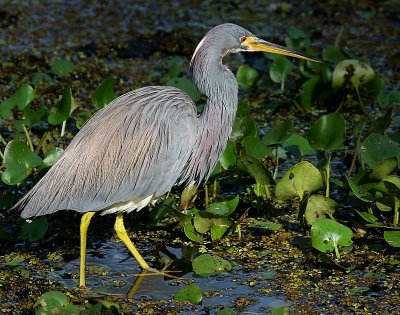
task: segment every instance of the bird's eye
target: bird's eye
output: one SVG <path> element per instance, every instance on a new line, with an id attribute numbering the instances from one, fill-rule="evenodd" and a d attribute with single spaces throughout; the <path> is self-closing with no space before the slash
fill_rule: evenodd
<path id="1" fill-rule="evenodd" d="M 240 39 L 240 42 L 244 42 L 246 40 L 246 36 L 242 36 L 244 37 L 240 37 L 239 41 Z"/>

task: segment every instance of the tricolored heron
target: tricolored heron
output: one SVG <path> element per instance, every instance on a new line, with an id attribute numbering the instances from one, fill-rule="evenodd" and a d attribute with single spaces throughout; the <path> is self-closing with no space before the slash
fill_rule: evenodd
<path id="1" fill-rule="evenodd" d="M 235 76 L 222 62 L 223 57 L 229 53 L 260 51 L 295 57 L 313 61 L 317 60 L 302 53 L 259 39 L 246 29 L 233 24 L 223 24 L 215 27 L 208 32 L 195 49 L 191 62 L 193 80 L 200 92 L 208 98 L 202 114 L 198 115 L 195 104 L 183 91 L 173 87 L 151 86 L 138 89 L 124 94 L 96 113 L 77 134 L 58 160 L 46 174 L 13 208 L 22 210 L 21 218 L 30 218 L 53 213 L 65 209 L 73 210 L 83 213 L 80 228 L 81 243 L 80 272 L 80 286 L 85 286 L 86 248 L 87 230 L 92 216 L 97 212 L 104 214 L 116 213 L 115 230 L 118 236 L 124 243 L 143 269 L 152 270 L 139 253 L 127 235 L 123 221 L 123 213 L 141 209 L 170 190 L 171 186 L 184 184 L 197 187 L 206 181 L 217 162 L 227 143 L 236 114 L 238 98 L 238 86 Z"/>

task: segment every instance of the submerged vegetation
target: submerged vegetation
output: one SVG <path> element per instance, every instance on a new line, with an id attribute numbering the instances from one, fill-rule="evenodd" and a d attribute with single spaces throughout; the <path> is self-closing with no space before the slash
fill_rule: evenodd
<path id="1" fill-rule="evenodd" d="M 400 272 L 400 179 L 399 175 L 400 153 L 399 118 L 400 91 L 387 89 L 377 70 L 350 52 L 334 45 L 322 49 L 322 64 L 303 61 L 294 63 L 288 58 L 266 54 L 246 59 L 242 65 L 233 64 L 242 95 L 230 140 L 224 153 L 205 187 L 195 191 L 188 189 L 176 189 L 143 216 L 148 227 L 178 227 L 194 247 L 201 249 L 187 255 L 191 264 L 187 271 L 199 277 L 223 276 L 238 268 L 234 253 L 213 252 L 213 245 L 220 246 L 231 239 L 240 242 L 253 234 L 270 236 L 291 228 L 296 235 L 291 243 L 307 256 L 305 264 L 347 272 L 357 269 L 364 263 L 352 257 L 377 250 L 388 257 L 382 269 Z M 41 69 L 35 69 L 19 84 L 15 84 L 13 93 L 0 98 L 0 155 L 1 159 L 0 206 L 8 210 L 56 161 L 69 141 L 96 109 L 102 108 L 116 97 L 117 77 L 105 76 L 91 95 L 92 109 L 83 108 L 70 83 L 79 64 L 70 60 L 57 60 Z M 96 303 L 83 303 L 69 292 L 59 289 L 41 294 L 34 306 L 38 314 L 52 314 L 56 310 L 61 314 L 115 314 L 124 313 L 118 302 L 96 297 Z M 51 225 L 47 217 L 38 217 L 30 223 L 19 220 L 17 230 L 0 224 L 0 239 L 7 243 L 16 238 L 30 242 L 43 242 Z M 171 58 L 165 75 L 155 72 L 152 77 L 159 82 L 181 88 L 198 104 L 198 112 L 202 110 L 204 99 L 181 69 L 184 58 Z M 197 305 L 213 293 L 191 282 L 183 283 L 172 299 L 179 305 Z M 316 56 L 309 36 L 299 28 L 289 27 L 285 41 L 288 47 Z M 22 277 L 31 277 L 25 257 L 11 254 L 4 256 L 7 268 L 18 271 Z M 290 110 L 300 114 L 303 120 L 290 117 L 278 119 L 272 127 L 264 121 L 284 103 L 290 103 Z M 235 314 L 252 302 L 236 300 L 236 304 L 218 308 L 216 314 Z M 272 97 L 251 102 L 251 95 L 267 89 Z M 348 295 L 360 295 L 370 290 L 368 286 L 355 286 Z M 289 224 L 278 219 L 287 213 L 296 218 Z M 274 308 L 274 314 L 287 314 L 288 306 Z M 264 248 L 259 258 L 270 255 L 269 248 Z M 275 274 L 269 270 L 262 276 L 275 279 Z M 386 277 L 371 271 L 367 278 Z M 181 211 L 180 203 L 190 205 L 186 211 Z"/>

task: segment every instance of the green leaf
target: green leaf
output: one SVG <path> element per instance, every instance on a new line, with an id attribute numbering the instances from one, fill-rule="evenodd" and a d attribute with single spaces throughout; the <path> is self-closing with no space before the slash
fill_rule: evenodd
<path id="1" fill-rule="evenodd" d="M 378 134 L 372 133 L 366 138 L 362 144 L 361 149 L 361 158 L 363 162 L 367 164 L 373 169 L 382 161 L 389 158 L 395 158 L 400 152 L 400 148 L 399 144 L 390 139 L 385 136 Z"/>
<path id="2" fill-rule="evenodd" d="M 311 228 L 311 235 L 312 243 L 313 247 L 322 252 L 331 252 L 335 250 L 337 258 L 340 258 L 338 246 L 350 246 L 352 243 L 352 238 L 353 234 L 350 228 L 339 223 L 333 220 L 329 219 L 322 218 L 315 221 Z"/>
<path id="3" fill-rule="evenodd" d="M 77 306 L 72 304 L 68 304 L 63 306 L 58 314 L 59 315 L 79 315 L 81 312 L 80 308 Z"/>
<path id="4" fill-rule="evenodd" d="M 244 64 L 239 67 L 236 76 L 239 86 L 245 88 L 249 88 L 254 85 L 257 80 L 259 76 L 258 71 L 253 68 L 247 65 Z"/>
<path id="5" fill-rule="evenodd" d="M 21 228 L 21 234 L 22 238 L 26 239 L 31 242 L 36 242 L 43 238 L 46 233 L 47 233 L 48 227 L 48 222 L 46 217 L 44 216 L 40 216 L 42 217 L 35 218 L 31 223 L 25 222 L 24 223 Z"/>
<path id="6" fill-rule="evenodd" d="M 262 142 L 267 145 L 271 145 L 280 144 L 284 142 L 293 132 L 293 125 L 292 121 L 288 120 L 276 126 L 275 126 L 268 130 L 262 139 Z"/>
<path id="7" fill-rule="evenodd" d="M 252 218 L 249 222 L 249 227 L 252 228 L 263 230 L 272 231 L 277 231 L 277 230 L 281 229 L 282 225 L 278 223 L 276 223 L 266 220 L 259 220 Z"/>
<path id="8" fill-rule="evenodd" d="M 176 77 L 178 78 L 173 78 L 169 80 L 168 79 L 167 85 L 178 88 L 185 92 L 194 102 L 196 102 L 201 99 L 201 95 L 197 88 L 197 86 L 190 80 L 186 78 L 180 77 Z"/>
<path id="9" fill-rule="evenodd" d="M 301 98 L 301 102 L 302 106 L 308 109 L 311 109 L 313 105 L 313 95 L 315 87 L 319 81 L 319 77 L 312 77 L 303 84 L 302 87 Z"/>
<path id="10" fill-rule="evenodd" d="M 231 139 L 234 140 L 240 137 L 253 136 L 258 136 L 259 132 L 258 127 L 255 121 L 249 114 L 242 116 L 238 116 L 235 121 L 231 134 Z"/>
<path id="11" fill-rule="evenodd" d="M 40 305 L 45 314 L 55 314 L 51 312 L 55 309 L 61 309 L 64 305 L 68 303 L 68 297 L 63 293 L 59 291 L 50 291 L 45 293 L 40 296 L 35 304 L 36 307 Z"/>
<path id="12" fill-rule="evenodd" d="M 22 124 L 27 127 L 30 127 L 36 124 L 41 124 L 43 121 L 43 117 L 46 113 L 46 107 L 40 104 L 38 108 L 27 107 L 23 110 L 23 114 L 24 118 L 22 121 Z"/>
<path id="13" fill-rule="evenodd" d="M 386 159 L 381 161 L 372 171 L 368 176 L 368 179 L 373 180 L 379 181 L 382 180 L 391 173 L 395 170 L 398 164 L 396 160 L 392 158 L 393 159 Z"/>
<path id="14" fill-rule="evenodd" d="M 0 104 L 0 117 L 7 119 L 11 117 L 11 110 L 17 106 L 19 110 L 23 110 L 36 96 L 35 92 L 31 86 L 26 84 L 22 84 L 17 90 L 14 94 Z"/>
<path id="15" fill-rule="evenodd" d="M 205 239 L 197 233 L 191 221 L 191 216 L 189 217 L 188 215 L 188 218 L 184 220 L 183 221 L 183 226 L 185 235 L 191 240 L 197 242 L 203 241 Z"/>
<path id="16" fill-rule="evenodd" d="M 365 202 L 371 202 L 375 201 L 375 198 L 367 193 L 368 192 L 362 192 L 360 187 L 352 180 L 347 176 L 346 177 L 347 181 L 352 191 L 357 198 Z"/>
<path id="17" fill-rule="evenodd" d="M 358 60 L 351 59 L 347 60 L 344 60 L 337 64 L 334 70 L 332 78 L 332 88 L 339 88 L 343 86 L 346 82 L 350 81 L 353 86 L 357 88 L 361 85 L 366 83 L 371 80 L 375 78 L 375 73 L 373 69 L 367 64 Z"/>
<path id="18" fill-rule="evenodd" d="M 219 218 L 214 218 L 213 221 L 213 225 L 211 228 L 211 239 L 214 241 L 221 238 L 234 223 L 234 221 L 228 217 L 221 217 Z"/>
<path id="19" fill-rule="evenodd" d="M 48 122 L 53 125 L 57 125 L 63 123 L 69 116 L 70 115 L 73 102 L 71 89 L 68 85 L 64 90 L 62 97 L 55 106 L 51 108 L 50 113 L 48 117 Z"/>
<path id="20" fill-rule="evenodd" d="M 43 81 L 46 82 L 51 82 L 51 78 L 50 77 L 47 73 L 40 72 L 37 72 L 33 73 L 31 81 L 32 85 L 36 87 Z"/>
<path id="21" fill-rule="evenodd" d="M 67 75 L 71 72 L 72 72 L 75 66 L 74 63 L 71 62 L 66 60 L 59 60 L 55 62 L 54 62 L 51 67 L 50 72 L 56 75 L 61 78 Z"/>
<path id="22" fill-rule="evenodd" d="M 338 148 L 343 143 L 345 131 L 345 121 L 343 117 L 340 113 L 335 112 L 330 114 L 323 116 L 315 122 L 313 126 L 311 127 L 307 137 L 310 144 L 314 149 L 319 150 L 334 150 Z"/>
<path id="23" fill-rule="evenodd" d="M 43 160 L 43 164 L 42 166 L 46 167 L 50 167 L 54 165 L 55 163 L 63 153 L 63 149 L 57 147 L 52 149 L 51 149 Z"/>
<path id="24" fill-rule="evenodd" d="M 336 64 L 348 58 L 344 55 L 341 48 L 331 45 L 327 45 L 329 46 L 324 47 L 322 55 L 323 60 L 329 62 Z"/>
<path id="25" fill-rule="evenodd" d="M 311 226 L 317 219 L 321 218 L 325 218 L 327 216 L 332 217 L 334 212 L 338 208 L 338 204 L 333 200 L 327 197 L 317 194 L 312 194 L 307 200 L 306 206 L 304 214 L 307 221 Z"/>
<path id="26" fill-rule="evenodd" d="M 284 87 L 284 82 L 287 76 L 287 75 L 291 73 L 295 67 L 295 65 L 287 58 L 283 56 L 278 56 L 274 61 L 271 66 L 269 72 L 272 81 L 276 83 L 281 83 L 281 88 L 283 91 Z"/>
<path id="27" fill-rule="evenodd" d="M 256 158 L 261 161 L 265 156 L 271 156 L 273 155 L 270 149 L 262 142 L 258 136 L 246 136 L 242 141 L 242 145 L 245 149 L 247 154 Z"/>
<path id="28" fill-rule="evenodd" d="M 3 182 L 9 185 L 14 185 L 19 183 L 23 181 L 31 172 L 34 167 L 41 165 L 42 161 L 40 157 L 35 154 L 29 149 L 25 143 L 19 140 L 11 140 L 7 145 L 4 152 L 4 164 L 6 168 L 5 172 L 2 174 L 1 178 Z"/>
<path id="29" fill-rule="evenodd" d="M 370 223 L 375 223 L 379 222 L 379 219 L 375 216 L 374 215 L 367 212 L 363 212 L 356 210 L 357 213 L 366 221 Z"/>
<path id="30" fill-rule="evenodd" d="M 237 162 L 238 168 L 243 171 L 248 173 L 249 174 L 255 179 L 257 184 L 264 185 L 268 185 L 274 182 L 272 176 L 268 170 L 266 168 L 259 160 L 252 156 L 248 155 L 242 155 L 238 158 Z"/>
<path id="31" fill-rule="evenodd" d="M 203 234 L 207 232 L 211 229 L 214 224 L 212 218 L 208 217 L 205 217 L 201 211 L 199 214 L 194 216 L 193 221 L 194 228 L 200 233 Z"/>
<path id="32" fill-rule="evenodd" d="M 295 157 L 300 158 L 306 155 L 311 155 L 315 154 L 315 150 L 311 147 L 307 139 L 300 135 L 295 133 L 294 133 L 288 137 L 283 143 L 283 147 L 290 153 L 295 156 Z"/>
<path id="33" fill-rule="evenodd" d="M 191 284 L 184 287 L 177 292 L 174 296 L 174 300 L 177 301 L 187 301 L 196 304 L 200 304 L 202 300 L 202 291 L 197 285 Z"/>
<path id="34" fill-rule="evenodd" d="M 232 266 L 228 261 L 220 257 L 214 255 L 206 254 L 202 254 L 194 259 L 192 262 L 192 266 L 195 273 L 198 275 L 206 277 L 219 274 L 222 272 L 229 271 L 231 270 Z"/>
<path id="35" fill-rule="evenodd" d="M 107 105 L 116 98 L 114 86 L 114 79 L 111 77 L 106 77 L 96 89 L 92 95 L 91 99 L 96 108 L 96 109 L 100 109 L 106 106 Z"/>
<path id="36" fill-rule="evenodd" d="M 226 201 L 215 203 L 210 204 L 207 208 L 206 211 L 217 215 L 228 216 L 235 210 L 239 202 L 239 197 L 237 194 L 233 199 Z"/>
<path id="37" fill-rule="evenodd" d="M 227 145 L 219 161 L 220 161 L 221 165 L 225 170 L 229 169 L 229 167 L 233 166 L 236 162 L 236 155 L 234 149 L 234 142 L 232 141 L 228 141 Z"/>
<path id="38" fill-rule="evenodd" d="M 216 315 L 236 315 L 238 314 L 235 309 L 228 307 L 224 307 L 224 308 L 218 311 L 217 311 Z"/>
<path id="39" fill-rule="evenodd" d="M 322 175 L 318 169 L 310 163 L 306 161 L 302 161 L 289 169 L 277 184 L 275 193 L 278 199 L 282 200 L 286 200 L 292 198 L 299 197 L 301 201 L 305 196 L 322 189 L 324 187 Z"/>
<path id="40" fill-rule="evenodd" d="M 384 231 L 384 238 L 389 245 L 395 247 L 400 247 L 400 231 Z"/>

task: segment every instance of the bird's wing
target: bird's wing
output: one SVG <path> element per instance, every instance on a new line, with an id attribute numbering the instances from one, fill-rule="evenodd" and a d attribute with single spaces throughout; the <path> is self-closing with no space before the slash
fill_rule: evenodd
<path id="1" fill-rule="evenodd" d="M 181 175 L 186 164 L 196 137 L 197 125 L 197 113 L 193 102 L 180 90 L 168 87 L 147 87 L 124 94 L 92 117 L 70 143 L 60 158 L 48 172 L 14 208 L 24 209 L 21 216 L 25 218 L 47 214 L 64 209 L 69 209 L 82 212 L 103 210 L 117 203 L 134 200 L 139 201 L 152 195 L 159 196 L 168 191 L 177 181 Z"/>

